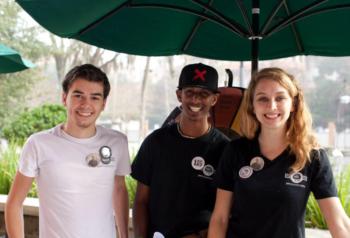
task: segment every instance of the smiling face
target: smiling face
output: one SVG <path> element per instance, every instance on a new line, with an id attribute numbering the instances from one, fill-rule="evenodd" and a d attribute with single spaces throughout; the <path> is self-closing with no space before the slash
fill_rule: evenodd
<path id="1" fill-rule="evenodd" d="M 82 131 L 94 133 L 95 131 L 95 123 L 102 110 L 104 109 L 106 101 L 103 96 L 103 84 L 98 82 L 94 82 L 88 81 L 83 78 L 77 78 L 70 86 L 68 93 L 63 93 L 62 99 L 63 103 L 67 110 L 67 120 L 66 125 L 67 131 L 74 135 Z"/>
<path id="2" fill-rule="evenodd" d="M 181 90 L 177 90 L 177 96 L 180 103 L 181 101 L 183 110 L 182 110 L 184 118 L 191 120 L 191 121 L 206 120 L 209 114 L 210 108 L 216 104 L 218 97 L 218 95 L 208 90 L 202 88 L 196 87 L 188 87 Z"/>
<path id="3" fill-rule="evenodd" d="M 267 129 L 281 129 L 286 130 L 287 122 L 293 109 L 293 101 L 286 88 L 274 80 L 267 78 L 262 78 L 257 84 L 254 92 L 253 101 L 253 106 L 255 115 L 258 121 L 260 122 L 262 130 Z"/>

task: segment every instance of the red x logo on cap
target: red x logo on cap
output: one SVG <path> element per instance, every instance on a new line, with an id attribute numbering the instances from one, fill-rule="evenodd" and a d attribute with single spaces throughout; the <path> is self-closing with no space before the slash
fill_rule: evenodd
<path id="1" fill-rule="evenodd" d="M 205 77 L 204 75 L 208 72 L 204 69 L 205 70 L 201 71 L 197 69 L 194 70 L 194 71 L 196 75 L 194 76 L 193 80 L 200 79 L 203 81 L 205 81 Z"/>

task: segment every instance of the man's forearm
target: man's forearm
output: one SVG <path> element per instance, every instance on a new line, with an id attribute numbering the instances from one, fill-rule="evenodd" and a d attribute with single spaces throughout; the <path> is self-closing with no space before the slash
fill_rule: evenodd
<path id="1" fill-rule="evenodd" d="M 128 194 L 126 189 L 125 187 L 123 188 L 119 188 L 116 195 L 115 207 L 116 221 L 118 229 L 118 237 L 123 238 L 129 237 L 128 236 L 128 227 L 129 213 L 129 209 Z"/>
<path id="2" fill-rule="evenodd" d="M 5 218 L 6 230 L 9 238 L 24 238 L 24 231 L 23 212 L 23 207 L 21 206 L 15 206 L 11 204 L 6 204 L 5 214 Z"/>
<path id="3" fill-rule="evenodd" d="M 7 199 L 5 210 L 5 220 L 7 232 L 10 238 L 24 238 L 23 206 L 23 202 L 32 184 L 33 178 L 22 175 L 20 172 L 17 172 L 15 177 Z"/>
<path id="4" fill-rule="evenodd" d="M 145 238 L 147 237 L 148 225 L 148 213 L 147 206 L 144 204 L 136 204 L 134 205 L 133 214 L 133 226 L 134 230 L 135 238 Z"/>

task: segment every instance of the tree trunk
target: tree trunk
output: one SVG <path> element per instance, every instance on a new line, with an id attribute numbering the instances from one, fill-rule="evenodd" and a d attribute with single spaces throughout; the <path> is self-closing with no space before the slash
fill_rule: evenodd
<path id="1" fill-rule="evenodd" d="M 141 139 L 145 138 L 145 137 L 147 133 L 146 118 L 146 93 L 148 77 L 150 62 L 150 57 L 147 57 L 146 63 L 143 76 L 141 88 L 141 103 L 140 124 L 140 137 Z"/>
<path id="2" fill-rule="evenodd" d="M 171 56 L 167 57 L 169 69 L 169 76 L 170 74 L 169 80 L 164 80 L 164 90 L 165 108 L 166 114 L 168 115 L 172 109 L 170 108 L 169 97 L 169 81 L 173 80 L 175 77 L 174 60 L 175 59 Z"/>

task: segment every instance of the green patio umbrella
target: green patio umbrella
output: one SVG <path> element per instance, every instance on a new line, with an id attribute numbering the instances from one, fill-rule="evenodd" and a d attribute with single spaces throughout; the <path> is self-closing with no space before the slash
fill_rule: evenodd
<path id="1" fill-rule="evenodd" d="M 132 54 L 151 56 L 161 56 L 181 54 L 185 54 L 214 59 L 238 61 L 244 61 L 253 60 L 252 68 L 256 71 L 258 59 L 266 60 L 299 55 L 342 56 L 350 55 L 350 32 L 347 28 L 350 24 L 350 0 L 190 0 L 135 0 L 131 1 L 113 0 L 45 0 L 17 0 L 18 4 L 35 19 L 41 25 L 53 33 L 62 37 L 73 38 L 105 49 Z"/>
<path id="2" fill-rule="evenodd" d="M 20 54 L 16 51 L 2 44 L 0 44 L 0 73 L 11 73 L 24 70 L 29 68 L 34 67 L 34 64 L 27 60 L 23 59 L 22 58 Z"/>

